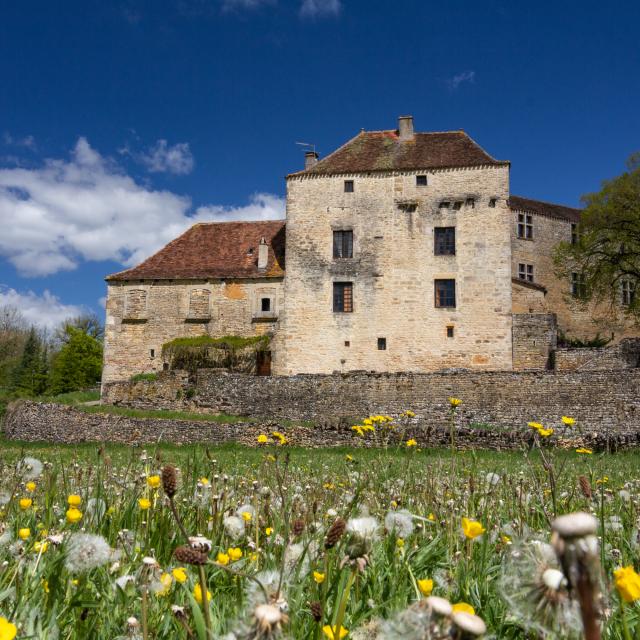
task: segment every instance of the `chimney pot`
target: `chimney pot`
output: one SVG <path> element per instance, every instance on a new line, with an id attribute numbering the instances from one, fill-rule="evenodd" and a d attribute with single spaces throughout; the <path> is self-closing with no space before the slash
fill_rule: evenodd
<path id="1" fill-rule="evenodd" d="M 398 119 L 398 125 L 399 139 L 402 141 L 408 141 L 414 139 L 414 133 L 413 116 L 410 115 L 406 116 L 400 116 Z"/>
<path id="2" fill-rule="evenodd" d="M 262 270 L 266 269 L 268 261 L 268 245 L 264 237 L 262 237 L 259 244 L 258 251 L 258 269 Z"/>
<path id="3" fill-rule="evenodd" d="M 315 165 L 318 161 L 318 153 L 314 151 L 305 151 L 305 170 L 309 169 Z"/>

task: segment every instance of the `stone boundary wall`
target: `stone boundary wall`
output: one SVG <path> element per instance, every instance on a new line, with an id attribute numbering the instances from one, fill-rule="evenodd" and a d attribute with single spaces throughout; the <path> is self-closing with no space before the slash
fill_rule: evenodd
<path id="1" fill-rule="evenodd" d="M 555 367 L 558 372 L 573 371 L 631 369 L 640 367 L 640 338 L 627 338 L 612 346 L 600 348 L 560 348 L 555 351 Z"/>
<path id="2" fill-rule="evenodd" d="M 3 434 L 7 439 L 28 442 L 50 442 L 66 444 L 111 442 L 132 445 L 147 445 L 165 442 L 175 444 L 205 444 L 213 446 L 231 442 L 257 447 L 257 435 L 277 430 L 285 433 L 294 446 L 315 447 L 369 447 L 375 445 L 371 439 L 361 440 L 348 425 L 327 422 L 313 426 L 282 424 L 276 421 L 250 422 L 227 424 L 210 422 L 167 419 L 134 418 L 98 413 L 89 413 L 64 405 L 19 401 L 9 407 L 3 423 Z M 533 434 L 529 428 L 505 429 L 494 427 L 464 427 L 464 416 L 456 421 L 456 446 L 460 449 L 516 450 L 531 446 Z M 440 416 L 438 429 L 425 424 L 420 416 L 404 421 L 403 426 L 395 431 L 390 445 L 405 448 L 404 441 L 410 437 L 415 438 L 421 447 L 449 447 L 450 432 L 446 412 Z M 616 450 L 640 446 L 640 428 L 632 433 L 612 434 L 600 432 L 586 434 L 577 439 L 568 436 L 553 443 L 566 448 L 585 446 L 598 450 Z"/>
<path id="3" fill-rule="evenodd" d="M 622 371 L 544 372 L 450 372 L 423 374 L 384 374 L 364 373 L 260 377 L 199 370 L 196 381 L 190 383 L 187 377 L 178 372 L 166 374 L 156 381 L 135 383 L 114 383 L 104 386 L 104 402 L 139 408 L 186 409 L 278 420 L 311 420 L 318 424 L 334 424 L 351 425 L 370 414 L 398 414 L 410 409 L 419 415 L 423 428 L 439 429 L 448 410 L 448 397 L 455 396 L 462 400 L 459 415 L 460 425 L 467 426 L 481 424 L 512 430 L 526 426 L 528 421 L 535 420 L 549 426 L 558 425 L 562 415 L 571 415 L 588 431 L 602 433 L 634 433 L 640 429 L 640 368 Z"/>

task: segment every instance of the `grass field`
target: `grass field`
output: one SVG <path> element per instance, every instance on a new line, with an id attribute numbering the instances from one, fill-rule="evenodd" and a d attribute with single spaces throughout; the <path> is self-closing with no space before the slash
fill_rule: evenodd
<path id="1" fill-rule="evenodd" d="M 208 626 L 214 638 L 331 638 L 348 629 L 348 638 L 436 638 L 435 628 L 461 638 L 461 629 L 427 611 L 425 594 L 438 595 L 463 608 L 471 606 L 495 638 L 580 637 L 580 617 L 565 584 L 554 591 L 538 584 L 545 570 L 558 568 L 557 560 L 538 552 L 547 545 L 553 515 L 580 510 L 595 513 L 603 536 L 601 586 L 608 616 L 603 625 L 605 638 L 625 638 L 618 596 L 611 584 L 614 568 L 639 563 L 638 500 L 640 454 L 635 452 L 585 455 L 548 448 L 514 453 L 419 451 L 415 448 L 307 450 L 280 444 L 282 438 L 265 434 L 269 443 L 255 449 L 233 445 L 213 448 L 195 447 L 54 446 L 0 442 L 0 616 L 16 626 L 19 638 L 206 638 Z M 201 534 L 212 544 L 202 570 L 174 549 L 187 542 L 185 535 Z M 180 483 L 174 502 L 178 521 L 161 486 L 160 469 L 169 464 L 179 467 Z M 638 604 L 628 604 L 624 615 L 632 635 L 638 620 Z M 347 520 L 347 530 L 328 548 L 327 541 L 339 518 Z M 482 536 L 464 536 L 462 517 L 480 524 Z M 20 464 L 28 456 L 44 463 L 40 474 L 28 473 L 29 464 Z M 81 531 L 101 536 L 96 543 L 77 536 Z M 208 608 L 202 604 L 203 583 L 211 594 Z M 294 432 L 284 434 L 295 442 Z"/>

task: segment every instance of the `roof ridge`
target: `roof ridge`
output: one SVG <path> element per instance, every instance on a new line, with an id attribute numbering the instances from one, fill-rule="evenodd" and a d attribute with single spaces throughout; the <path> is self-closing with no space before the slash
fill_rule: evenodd
<path id="1" fill-rule="evenodd" d="M 576 211 L 584 211 L 580 208 L 548 201 L 537 198 L 533 198 L 524 196 L 520 196 L 515 194 L 510 194 L 509 197 L 513 197 L 520 198 L 524 200 L 529 200 L 533 202 L 537 202 L 548 205 L 567 208 L 572 209 Z"/>
<path id="2" fill-rule="evenodd" d="M 211 221 L 202 221 L 192 224 L 187 231 L 197 226 L 212 225 L 237 224 L 249 224 L 268 223 L 279 222 L 284 223 L 286 219 L 284 218 L 279 218 L 275 219 L 253 220 L 239 220 Z"/>

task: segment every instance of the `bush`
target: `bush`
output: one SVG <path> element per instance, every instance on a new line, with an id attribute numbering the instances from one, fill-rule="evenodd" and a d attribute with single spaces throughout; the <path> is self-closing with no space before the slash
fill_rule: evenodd
<path id="1" fill-rule="evenodd" d="M 130 382 L 149 381 L 155 381 L 159 378 L 157 373 L 139 373 L 132 376 L 131 375 Z"/>

